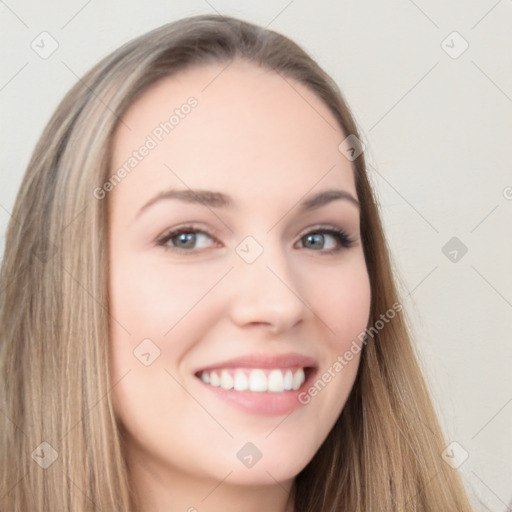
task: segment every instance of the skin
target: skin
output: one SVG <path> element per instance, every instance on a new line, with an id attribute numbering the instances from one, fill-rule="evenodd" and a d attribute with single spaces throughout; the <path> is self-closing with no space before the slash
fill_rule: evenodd
<path id="1" fill-rule="evenodd" d="M 336 200 L 304 214 L 294 205 L 318 192 L 329 189 L 344 190 L 357 199 L 351 164 L 337 148 L 345 136 L 327 107 L 307 87 L 249 63 L 236 61 L 223 71 L 225 65 L 201 66 L 162 80 L 141 96 L 125 115 L 114 140 L 112 174 L 143 144 L 148 134 L 192 95 L 199 103 L 108 195 L 110 214 L 110 282 L 112 402 L 126 437 L 126 453 L 136 492 L 145 511 L 293 511 L 293 478 L 308 464 L 337 420 L 354 382 L 359 364 L 359 353 L 315 398 L 286 417 L 251 414 L 218 399 L 194 374 L 196 369 L 233 357 L 250 354 L 295 352 L 316 358 L 321 376 L 366 328 L 370 309 L 370 286 L 359 233 L 359 208 L 348 200 Z M 231 209 L 211 207 L 170 199 L 158 201 L 139 214 L 141 207 L 161 192 L 173 188 L 209 189 L 231 195 L 234 205 Z M 204 234 L 198 234 L 197 245 L 186 250 L 158 245 L 163 233 L 193 221 Z M 317 245 L 308 245 L 307 233 L 318 233 L 317 225 L 343 228 L 353 240 L 353 246 L 344 248 L 330 234 Z M 264 252 L 250 265 L 234 249 L 249 235 L 258 241 Z M 146 338 L 160 350 L 160 356 L 146 367 L 134 355 L 135 348 Z M 262 458 L 249 469 L 235 455 L 249 441 L 262 452 Z M 339 251 L 327 255 L 328 249 L 338 247 Z"/>

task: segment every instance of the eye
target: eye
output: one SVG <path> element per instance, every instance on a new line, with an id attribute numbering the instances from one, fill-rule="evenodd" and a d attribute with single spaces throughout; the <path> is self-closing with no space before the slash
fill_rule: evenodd
<path id="1" fill-rule="evenodd" d="M 351 247 L 355 242 L 344 230 L 333 227 L 327 228 L 320 228 L 313 230 L 301 237 L 300 241 L 301 247 L 315 250 L 326 254 L 330 254 L 341 251 L 342 249 Z"/>
<path id="2" fill-rule="evenodd" d="M 162 247 L 167 250 L 178 252 L 193 252 L 198 249 L 219 246 L 219 242 L 211 235 L 207 232 L 198 228 L 197 226 L 189 225 L 179 227 L 165 233 L 161 238 L 157 240 L 157 245 Z M 300 248 L 310 249 L 323 254 L 330 254 L 335 253 L 352 246 L 355 242 L 344 230 L 336 227 L 331 227 L 327 228 L 317 228 L 308 232 L 299 239 Z"/>
<path id="3" fill-rule="evenodd" d="M 194 226 L 184 226 L 165 233 L 157 242 L 157 244 L 169 250 L 182 251 L 189 251 L 196 249 L 203 249 L 208 247 L 217 243 L 210 234 L 197 228 Z"/>

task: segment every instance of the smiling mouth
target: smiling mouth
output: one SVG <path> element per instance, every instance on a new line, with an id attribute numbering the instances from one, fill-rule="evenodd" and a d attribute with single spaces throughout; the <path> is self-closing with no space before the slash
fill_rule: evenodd
<path id="1" fill-rule="evenodd" d="M 282 393 L 288 391 L 297 391 L 308 379 L 314 369 L 310 367 L 298 367 L 289 368 L 232 368 L 205 370 L 196 373 L 195 376 L 201 380 L 204 384 L 228 391 L 249 391 L 259 393 L 269 392 L 270 393 Z"/>

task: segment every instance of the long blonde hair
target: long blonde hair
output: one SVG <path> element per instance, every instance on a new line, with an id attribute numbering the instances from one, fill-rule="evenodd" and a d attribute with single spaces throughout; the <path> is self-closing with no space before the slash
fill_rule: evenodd
<path id="1" fill-rule="evenodd" d="M 109 308 L 107 255 L 108 199 L 98 201 L 92 193 L 109 178 L 113 135 L 128 107 L 155 82 L 192 66 L 208 63 L 226 64 L 238 57 L 306 85 L 330 108 L 345 134 L 359 135 L 356 125 L 337 85 L 300 47 L 282 35 L 230 17 L 206 15 L 186 18 L 164 26 L 127 43 L 100 62 L 70 90 L 50 120 L 34 152 L 18 194 L 7 235 L 0 285 L 0 426 L 0 508 L 11 512 L 115 510 L 138 511 L 122 447 L 122 442 L 109 392 L 116 383 L 109 378 Z M 471 509 L 458 476 L 441 458 L 445 443 L 415 357 L 405 316 L 399 314 L 364 345 L 357 379 L 341 416 L 313 459 L 296 478 L 296 512 L 323 512 L 341 510 L 356 512 L 465 512 Z M 399 300 L 376 203 L 361 155 L 352 162 L 361 210 L 361 234 L 372 291 L 370 325 Z"/>

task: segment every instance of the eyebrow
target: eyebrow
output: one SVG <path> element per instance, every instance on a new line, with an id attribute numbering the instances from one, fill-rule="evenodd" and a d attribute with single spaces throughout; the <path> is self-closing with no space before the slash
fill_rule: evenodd
<path id="1" fill-rule="evenodd" d="M 231 197 L 223 193 L 210 190 L 192 189 L 171 189 L 161 192 L 144 204 L 137 214 L 137 217 L 151 206 L 158 202 L 165 200 L 178 200 L 189 203 L 196 204 L 201 204 L 213 208 L 225 208 L 232 209 L 235 204 Z M 331 189 L 315 194 L 299 204 L 299 212 L 305 212 L 317 209 L 336 200 L 345 200 L 360 208 L 360 202 L 348 192 L 343 190 Z"/>

